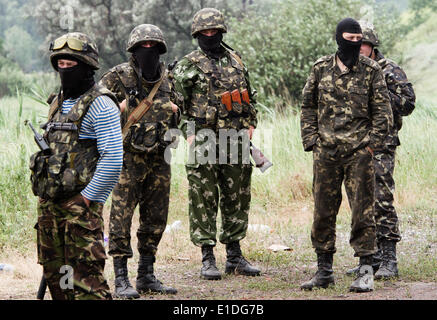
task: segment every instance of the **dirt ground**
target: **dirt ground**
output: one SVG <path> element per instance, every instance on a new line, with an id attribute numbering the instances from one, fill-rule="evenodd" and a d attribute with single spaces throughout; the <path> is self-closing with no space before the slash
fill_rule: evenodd
<path id="1" fill-rule="evenodd" d="M 430 281 L 411 280 L 411 271 L 401 268 L 399 279 L 388 281 L 375 281 L 375 291 L 367 293 L 349 293 L 349 286 L 354 279 L 345 275 L 345 271 L 356 263 L 357 259 L 352 257 L 352 253 L 348 243 L 348 231 L 338 225 L 337 236 L 338 246 L 342 248 L 336 255 L 334 262 L 334 274 L 337 284 L 332 288 L 304 292 L 300 290 L 300 284 L 310 278 L 316 270 L 316 265 L 308 239 L 312 216 L 308 202 L 301 202 L 292 207 L 277 208 L 274 225 L 258 206 L 254 208 L 255 214 L 252 223 L 265 224 L 270 223 L 274 231 L 264 234 L 250 232 L 244 242 L 243 252 L 251 251 L 253 264 L 259 266 L 263 274 L 258 277 L 248 277 L 232 275 L 225 275 L 221 281 L 208 281 L 200 278 L 201 257 L 200 250 L 191 243 L 188 236 L 188 218 L 181 216 L 169 217 L 169 225 L 176 219 L 182 219 L 182 230 L 165 233 L 159 246 L 159 253 L 155 267 L 155 275 L 166 285 L 174 287 L 179 291 L 177 295 L 142 295 L 141 299 L 148 300 L 437 300 L 437 283 L 432 276 Z M 13 264 L 15 268 L 14 273 L 0 272 L 0 300 L 35 300 L 43 269 L 37 264 L 36 244 L 32 242 L 25 252 L 12 249 L 0 253 L 0 262 Z M 134 257 L 128 261 L 130 282 L 135 286 L 135 281 L 138 258 L 136 236 L 132 237 Z M 285 241 L 295 246 L 294 250 L 278 253 L 268 253 L 266 248 L 272 243 Z M 400 259 L 405 252 L 414 253 L 415 248 L 410 246 L 410 242 L 418 247 L 421 240 L 417 236 L 408 238 L 406 234 L 400 253 Z M 218 267 L 223 273 L 226 259 L 224 245 L 219 243 L 215 250 Z M 114 290 L 114 278 L 112 258 L 107 259 L 105 269 L 105 276 L 111 289 Z M 135 216 L 133 221 L 131 234 L 135 235 L 139 217 Z M 108 230 L 109 213 L 107 207 L 104 213 L 105 230 Z M 343 212 L 338 218 L 348 220 L 347 211 Z M 290 223 L 301 228 L 296 230 L 286 228 Z M 44 299 L 51 299 L 48 290 Z M 411 264 L 409 260 L 401 260 L 405 264 Z M 262 247 L 259 257 L 255 254 Z M 434 251 L 427 258 L 432 258 Z"/>
<path id="2" fill-rule="evenodd" d="M 315 299 L 328 300 L 437 300 L 437 282 L 411 282 L 403 281 L 401 276 L 398 280 L 386 281 L 375 281 L 375 288 L 374 292 L 357 294 L 348 292 L 348 286 L 353 279 L 342 275 L 340 270 L 335 270 L 337 283 L 336 288 L 316 290 L 309 292 L 304 292 L 299 289 L 300 283 L 311 277 L 310 273 L 291 269 L 287 270 L 269 267 L 258 263 L 264 273 L 259 277 L 248 277 L 232 275 L 225 275 L 221 281 L 210 281 L 202 280 L 199 275 L 200 267 L 200 259 L 195 265 L 190 261 L 175 260 L 163 266 L 156 266 L 156 275 L 164 284 L 176 287 L 179 293 L 175 295 L 142 295 L 141 299 L 150 300 L 163 300 L 167 299 L 188 300 L 207 300 L 211 299 L 226 300 L 310 300 Z M 35 300 L 38 287 L 41 273 L 41 267 L 35 263 L 36 257 L 24 257 L 17 263 L 14 273 L 0 272 L 0 300 Z M 112 263 L 107 263 L 105 270 L 111 290 L 113 290 Z M 132 263 L 130 278 L 132 284 L 135 284 L 135 270 L 134 263 Z M 219 269 L 224 270 L 224 261 L 218 264 Z M 44 299 L 51 299 L 48 291 Z"/>

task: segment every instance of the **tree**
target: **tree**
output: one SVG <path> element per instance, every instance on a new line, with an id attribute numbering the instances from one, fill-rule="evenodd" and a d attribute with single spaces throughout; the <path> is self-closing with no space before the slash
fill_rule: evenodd
<path id="1" fill-rule="evenodd" d="M 79 31 L 89 34 L 96 42 L 100 52 L 102 69 L 105 70 L 128 59 L 129 55 L 126 51 L 126 45 L 130 32 L 135 26 L 145 23 L 154 24 L 162 29 L 168 45 L 168 53 L 165 58 L 170 62 L 175 58 L 181 58 L 195 47 L 190 31 L 192 18 L 195 12 L 204 7 L 215 7 L 229 14 L 237 11 L 236 3 L 241 3 L 236 0 L 219 1 L 213 0 L 125 0 L 44 0 L 37 3 L 33 16 L 37 19 L 40 30 L 46 35 L 46 45 L 55 38 L 69 31 Z"/>

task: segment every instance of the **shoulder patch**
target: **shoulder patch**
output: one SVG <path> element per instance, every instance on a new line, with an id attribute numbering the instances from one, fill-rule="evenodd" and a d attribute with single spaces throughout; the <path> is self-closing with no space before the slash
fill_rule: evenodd
<path id="1" fill-rule="evenodd" d="M 201 59 L 203 55 L 199 50 L 195 50 L 185 56 L 183 57 L 185 58 L 194 64 L 198 63 Z"/>
<path id="2" fill-rule="evenodd" d="M 379 64 L 375 61 L 372 59 L 362 55 L 361 56 L 360 54 L 359 59 L 363 64 L 367 65 L 376 70 L 381 68 Z"/>
<path id="3" fill-rule="evenodd" d="M 332 61 L 332 60 L 334 56 L 335 55 L 328 55 L 324 56 L 315 61 L 313 65 L 315 65 L 319 64 L 323 62 L 328 62 Z"/>

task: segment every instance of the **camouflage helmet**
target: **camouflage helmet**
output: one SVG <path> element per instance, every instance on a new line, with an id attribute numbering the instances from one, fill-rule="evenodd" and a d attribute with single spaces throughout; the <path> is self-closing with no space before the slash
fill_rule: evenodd
<path id="1" fill-rule="evenodd" d="M 70 56 L 75 58 L 81 61 L 90 66 L 95 70 L 99 69 L 99 55 L 97 45 L 92 41 L 90 37 L 85 34 L 78 32 L 74 32 L 65 34 L 51 42 L 50 47 L 50 51 L 52 51 L 50 58 L 51 63 L 54 69 L 57 70 L 57 60 L 62 57 L 66 56 Z"/>
<path id="2" fill-rule="evenodd" d="M 159 49 L 159 54 L 163 54 L 167 52 L 167 47 L 162 31 L 157 26 L 149 24 L 141 24 L 133 29 L 130 34 L 127 46 L 127 52 L 133 52 L 133 49 L 142 42 L 149 41 L 156 41 Z"/>
<path id="3" fill-rule="evenodd" d="M 373 46 L 375 47 L 379 45 L 380 43 L 377 33 L 373 29 L 366 27 L 367 28 L 363 28 L 362 33 L 363 33 L 363 37 L 362 42 L 365 43 L 369 43 Z"/>
<path id="4" fill-rule="evenodd" d="M 203 30 L 212 29 L 217 29 L 224 33 L 228 32 L 224 21 L 224 17 L 222 13 L 218 10 L 214 8 L 203 8 L 194 15 L 191 30 L 191 34 L 195 39 L 197 33 Z"/>

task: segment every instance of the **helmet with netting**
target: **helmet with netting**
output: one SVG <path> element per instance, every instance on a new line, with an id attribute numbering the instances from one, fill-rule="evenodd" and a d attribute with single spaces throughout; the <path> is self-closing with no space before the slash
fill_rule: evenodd
<path id="1" fill-rule="evenodd" d="M 369 43 L 373 45 L 371 46 L 378 46 L 380 43 L 377 33 L 373 29 L 369 28 L 363 28 L 362 33 L 363 33 L 363 37 L 362 42 L 365 43 Z"/>
<path id="2" fill-rule="evenodd" d="M 147 41 L 153 41 L 157 42 L 160 54 L 163 54 L 167 52 L 167 47 L 162 31 L 157 26 L 149 24 L 141 24 L 133 29 L 130 34 L 127 46 L 127 52 L 133 52 L 134 48 L 141 44 Z"/>
<path id="3" fill-rule="evenodd" d="M 97 46 L 95 42 L 91 40 L 91 38 L 85 34 L 78 32 L 72 32 L 63 35 L 51 42 L 50 47 L 51 54 L 50 59 L 52 65 L 55 70 L 57 70 L 57 60 L 61 58 L 68 59 L 68 57 L 72 57 L 76 59 L 81 61 L 90 66 L 95 70 L 99 69 L 99 55 Z"/>
<path id="4" fill-rule="evenodd" d="M 205 30 L 212 29 L 217 29 L 225 34 L 227 32 L 227 28 L 224 21 L 224 17 L 222 13 L 218 10 L 214 8 L 203 8 L 194 15 L 191 30 L 191 35 L 195 38 L 198 32 Z"/>

